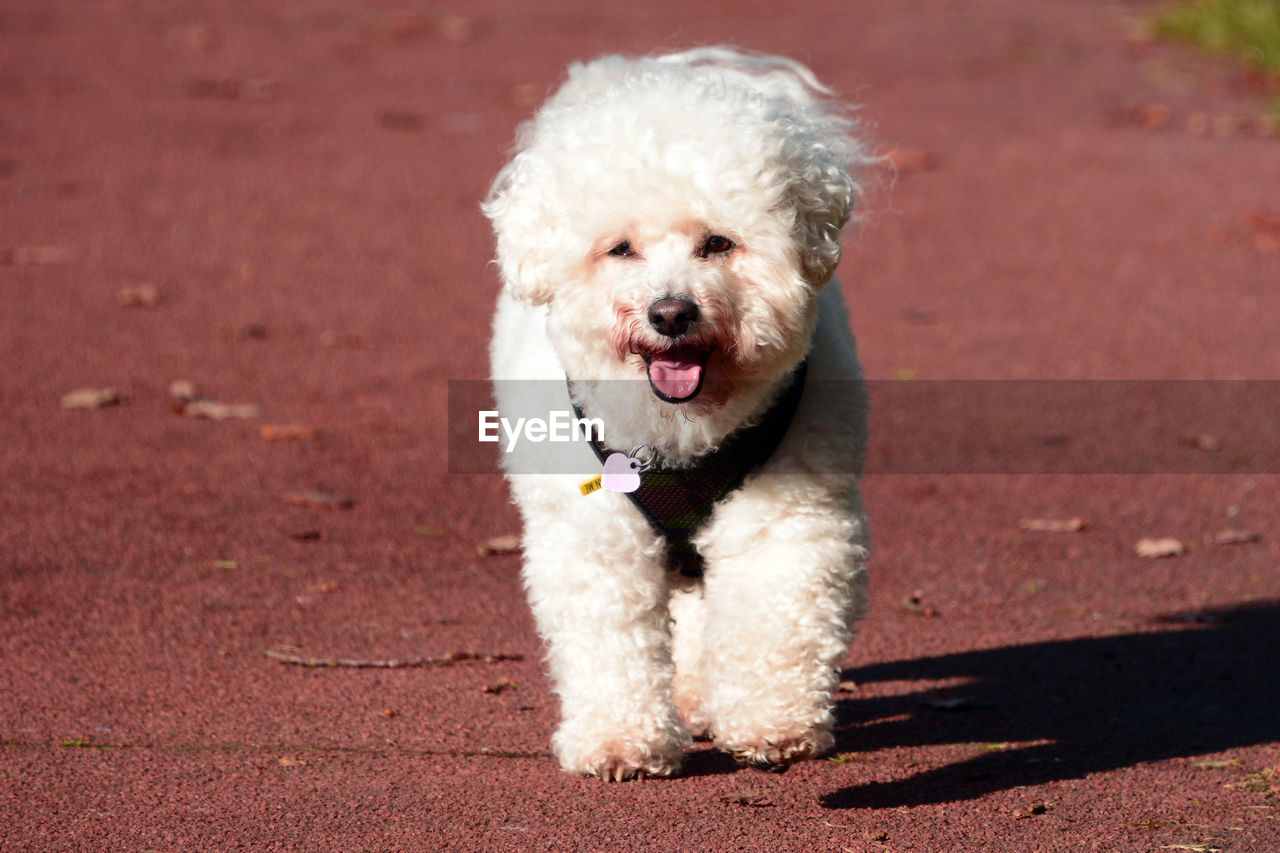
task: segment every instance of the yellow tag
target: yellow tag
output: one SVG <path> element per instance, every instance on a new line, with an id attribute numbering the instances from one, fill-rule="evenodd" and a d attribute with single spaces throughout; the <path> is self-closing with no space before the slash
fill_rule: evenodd
<path id="1" fill-rule="evenodd" d="M 580 484 L 580 492 L 585 496 L 602 488 L 602 481 L 603 475 L 597 475 L 597 476 Z"/>

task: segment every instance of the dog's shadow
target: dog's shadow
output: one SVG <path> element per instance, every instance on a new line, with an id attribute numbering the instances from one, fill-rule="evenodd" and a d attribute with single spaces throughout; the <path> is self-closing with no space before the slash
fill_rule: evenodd
<path id="1" fill-rule="evenodd" d="M 1082 776 L 1143 762 L 1199 755 L 1280 740 L 1280 602 L 1263 602 L 1229 609 L 1173 615 L 1143 633 L 1038 643 L 881 664 L 847 671 L 843 676 L 862 684 L 890 681 L 962 682 L 943 695 L 928 690 L 880 698 L 852 699 L 839 703 L 836 750 L 850 753 L 924 745 L 979 744 L 977 757 L 923 771 L 907 778 L 846 787 L 823 796 L 822 805 L 832 809 L 897 807 L 965 800 L 995 791 Z"/>

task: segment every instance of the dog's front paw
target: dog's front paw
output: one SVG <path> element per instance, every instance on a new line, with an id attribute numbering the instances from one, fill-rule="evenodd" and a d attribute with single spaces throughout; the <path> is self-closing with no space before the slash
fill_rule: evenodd
<path id="1" fill-rule="evenodd" d="M 827 728 L 807 728 L 789 732 L 774 732 L 766 736 L 747 736 L 729 739 L 718 736 L 717 744 L 722 750 L 729 752 L 740 765 L 776 773 L 784 772 L 793 762 L 815 757 L 829 750 L 834 744 L 834 737 Z"/>
<path id="2" fill-rule="evenodd" d="M 705 701 L 701 694 L 699 683 L 691 677 L 678 672 L 675 679 L 674 701 L 679 717 L 690 734 L 694 738 L 705 738 L 711 735 L 711 719 L 704 709 Z"/>
<path id="3" fill-rule="evenodd" d="M 606 781 L 622 781 L 652 777 L 670 777 L 679 772 L 682 756 L 682 744 L 673 740 L 652 744 L 623 739 L 613 740 L 594 745 L 566 744 L 561 736 L 558 756 L 564 770 L 573 774 L 596 777 Z"/>

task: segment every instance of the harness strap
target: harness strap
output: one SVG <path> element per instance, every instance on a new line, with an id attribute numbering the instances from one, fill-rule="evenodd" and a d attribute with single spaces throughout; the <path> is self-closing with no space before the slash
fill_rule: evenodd
<path id="1" fill-rule="evenodd" d="M 790 384 L 758 424 L 731 433 L 717 449 L 699 458 L 691 466 L 676 468 L 654 467 L 641 471 L 641 486 L 627 495 L 666 543 L 670 568 L 688 577 L 702 577 L 704 560 L 690 541 L 720 501 L 739 487 L 747 476 L 769 458 L 783 439 L 799 405 L 805 382 L 808 362 L 802 362 L 794 371 Z M 593 438 L 591 446 L 602 463 L 612 451 Z M 577 417 L 582 418 L 583 414 L 575 402 L 574 409 Z"/>

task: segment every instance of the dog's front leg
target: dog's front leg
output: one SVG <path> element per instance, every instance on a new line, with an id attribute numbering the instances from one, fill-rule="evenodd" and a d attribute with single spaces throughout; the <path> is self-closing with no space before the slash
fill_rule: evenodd
<path id="1" fill-rule="evenodd" d="M 703 540 L 707 560 L 703 662 L 707 711 L 717 746 L 733 755 L 741 764 L 780 771 L 796 760 L 817 756 L 833 746 L 833 692 L 837 682 L 837 666 L 846 653 L 853 620 L 862 608 L 865 582 L 865 532 L 859 513 L 841 508 L 838 501 L 824 507 L 818 502 L 788 507 L 784 489 L 773 489 L 773 494 L 741 495 L 730 504 Z"/>
<path id="2" fill-rule="evenodd" d="M 672 696 L 673 672 L 665 571 L 656 537 L 620 494 L 591 495 L 596 505 L 564 512 L 526 507 L 524 580 L 539 632 L 547 645 L 550 674 L 562 707 L 562 720 L 553 740 L 554 751 L 565 771 L 612 780 L 677 773 L 688 736 L 675 711 Z M 599 511 L 606 502 L 618 504 L 614 513 Z"/>

